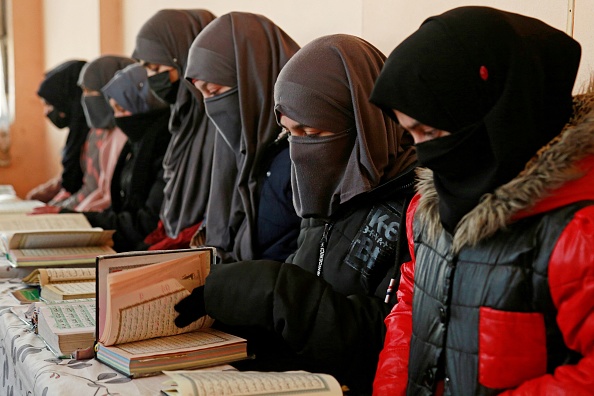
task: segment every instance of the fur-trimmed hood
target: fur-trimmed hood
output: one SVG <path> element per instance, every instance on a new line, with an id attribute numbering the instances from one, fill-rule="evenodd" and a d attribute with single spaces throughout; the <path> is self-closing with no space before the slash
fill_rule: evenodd
<path id="1" fill-rule="evenodd" d="M 473 245 L 497 232 L 516 220 L 587 198 L 594 200 L 594 160 L 594 93 L 574 97 L 574 109 L 573 116 L 559 135 L 537 153 L 527 164 L 524 170 L 514 179 L 498 188 L 492 193 L 484 195 L 478 205 L 463 217 L 456 228 L 453 238 L 453 252 L 457 252 L 464 246 Z M 415 216 L 428 225 L 429 238 L 435 241 L 443 229 L 439 218 L 438 197 L 434 184 L 433 172 L 426 168 L 418 168 L 417 173 L 417 191 L 421 196 Z M 574 190 L 586 193 L 578 194 L 564 194 L 563 190 L 569 185 Z"/>

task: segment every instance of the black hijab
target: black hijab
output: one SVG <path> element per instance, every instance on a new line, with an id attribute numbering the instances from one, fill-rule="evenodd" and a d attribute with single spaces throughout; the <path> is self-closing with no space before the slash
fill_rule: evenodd
<path id="1" fill-rule="evenodd" d="M 161 218 L 168 236 L 174 238 L 184 229 L 202 221 L 208 200 L 210 186 L 214 141 L 216 130 L 205 114 L 202 99 L 194 97 L 200 92 L 191 93 L 189 84 L 179 84 L 176 101 L 172 108 L 169 129 L 172 135 L 163 163 L 165 172 L 164 177 L 166 184 L 164 191 L 165 195 Z M 136 46 L 132 56 L 142 61 L 175 67 L 181 80 L 184 77 L 188 59 L 188 51 L 193 41 L 206 25 L 216 18 L 213 14 L 205 10 L 180 10 L 166 9 L 159 11 L 142 26 L 136 38 Z"/>
<path id="2" fill-rule="evenodd" d="M 83 171 L 81 167 L 81 152 L 89 130 L 81 103 L 82 90 L 77 84 L 80 73 L 86 62 L 81 60 L 70 60 L 59 65 L 46 73 L 45 77 L 38 89 L 37 95 L 45 100 L 47 104 L 52 105 L 57 112 L 64 113 L 64 122 L 69 130 L 64 148 L 63 148 L 61 161 L 63 169 L 61 177 L 62 187 L 72 194 L 81 188 L 83 181 Z M 56 126 L 61 127 L 58 123 Z"/>
<path id="3" fill-rule="evenodd" d="M 190 60 L 185 77 L 189 79 L 197 79 L 237 88 L 233 105 L 227 105 L 224 113 L 229 113 L 226 118 L 236 120 L 238 135 L 220 139 L 226 135 L 234 135 L 235 131 L 219 130 L 215 146 L 215 155 L 218 166 L 213 171 L 211 195 L 218 197 L 209 204 L 206 227 L 206 243 L 229 250 L 235 242 L 235 259 L 250 259 L 254 257 L 254 244 L 259 198 L 263 177 L 263 169 L 270 155 L 270 145 L 277 138 L 281 131 L 274 118 L 274 84 L 282 68 L 299 49 L 298 44 L 272 21 L 261 15 L 242 12 L 233 12 L 216 18 L 196 39 L 189 52 Z M 236 142 L 231 149 L 224 139 Z"/>
<path id="4" fill-rule="evenodd" d="M 470 6 L 458 8 L 428 19 L 391 53 L 371 95 L 371 100 L 393 116 L 392 109 L 396 109 L 422 123 L 451 133 L 451 135 L 416 145 L 419 163 L 433 170 L 435 186 L 438 194 L 441 220 L 446 230 L 453 232 L 460 219 L 480 202 L 480 197 L 516 177 L 536 151 L 557 135 L 568 120 L 572 109 L 572 91 L 581 53 L 579 44 L 564 33 L 536 19 L 491 8 Z"/>
<path id="5" fill-rule="evenodd" d="M 162 160 L 171 136 L 168 131 L 167 124 L 170 112 L 169 106 L 157 98 L 149 87 L 147 72 L 145 68 L 138 63 L 134 63 L 119 71 L 115 75 L 102 89 L 105 96 L 115 100 L 117 104 L 132 114 L 128 116 L 116 117 L 115 122 L 128 138 L 127 146 L 120 155 L 117 166 L 122 169 L 127 165 L 130 150 L 132 154 L 131 163 L 132 172 L 114 172 L 114 176 L 120 179 L 120 184 L 124 184 L 123 179 L 127 177 L 127 198 L 131 207 L 140 208 L 145 206 L 155 175 L 150 172 L 155 162 Z M 112 194 L 113 203 L 120 202 L 121 198 Z"/>

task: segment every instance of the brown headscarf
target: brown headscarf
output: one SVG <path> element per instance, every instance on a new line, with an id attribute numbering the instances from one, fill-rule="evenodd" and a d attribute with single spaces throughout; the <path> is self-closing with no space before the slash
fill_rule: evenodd
<path id="1" fill-rule="evenodd" d="M 234 153 L 218 135 L 215 146 L 217 164 L 229 164 L 229 168 L 218 167 L 213 170 L 213 181 L 211 194 L 218 198 L 210 201 L 206 222 L 206 244 L 216 246 L 224 250 L 232 248 L 233 234 L 239 232 L 235 237 L 235 259 L 248 259 L 253 257 L 253 242 L 263 167 L 267 160 L 265 156 L 270 145 L 279 135 L 280 129 L 275 120 L 273 94 L 275 81 L 281 69 L 300 47 L 286 33 L 267 18 L 261 15 L 241 12 L 232 12 L 218 18 L 203 30 L 191 47 L 189 64 L 185 76 L 189 79 L 197 79 L 236 88 L 239 102 L 239 115 L 241 126 L 241 135 L 238 148 Z M 235 184 L 228 179 L 236 174 Z M 230 198 L 226 203 L 223 197 Z"/>
<path id="2" fill-rule="evenodd" d="M 164 176 L 166 183 L 164 191 L 165 195 L 161 218 L 168 236 L 174 238 L 184 229 L 202 221 L 208 200 L 211 175 L 215 129 L 205 115 L 202 100 L 196 98 L 189 90 L 187 84 L 180 84 L 170 120 L 170 131 L 172 135 L 163 163 L 165 171 Z M 133 57 L 147 62 L 175 67 L 180 77 L 184 76 L 189 48 L 196 37 L 208 23 L 216 18 L 213 14 L 205 10 L 181 10 L 165 9 L 159 11 L 143 25 L 136 38 L 136 47 L 133 53 Z"/>
<path id="3" fill-rule="evenodd" d="M 293 164 L 292 177 L 294 200 L 297 213 L 305 217 L 330 217 L 339 205 L 391 179 L 414 162 L 416 158 L 412 141 L 394 121 L 367 100 L 386 58 L 379 50 L 364 40 L 354 36 L 339 34 L 319 38 L 304 46 L 287 64 L 281 72 L 275 87 L 275 109 L 278 119 L 283 114 L 295 121 L 311 127 L 337 133 L 331 137 L 290 137 Z M 351 140 L 335 146 L 341 136 Z M 322 176 L 331 170 L 332 178 Z M 341 162 L 341 153 L 333 150 L 345 151 Z M 298 140 L 307 144 L 296 144 Z"/>

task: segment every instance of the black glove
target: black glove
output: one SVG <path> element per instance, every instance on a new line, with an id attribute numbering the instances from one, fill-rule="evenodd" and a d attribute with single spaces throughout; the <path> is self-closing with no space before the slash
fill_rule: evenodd
<path id="1" fill-rule="evenodd" d="M 179 314 L 174 321 L 176 326 L 180 328 L 186 327 L 206 314 L 204 298 L 204 286 L 199 286 L 194 289 L 190 295 L 184 298 L 175 305 L 174 308 Z"/>

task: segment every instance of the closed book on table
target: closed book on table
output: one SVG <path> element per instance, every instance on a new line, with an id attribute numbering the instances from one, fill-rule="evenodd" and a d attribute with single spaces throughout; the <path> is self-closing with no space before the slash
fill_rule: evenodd
<path id="1" fill-rule="evenodd" d="M 94 345 L 95 335 L 96 305 L 94 300 L 89 299 L 85 301 L 81 300 L 56 303 L 37 303 L 37 328 L 38 334 L 45 342 L 53 353 L 58 357 L 69 358 L 77 350 L 81 350 L 90 348 Z"/>
<path id="2" fill-rule="evenodd" d="M 97 341 L 95 349 L 97 360 L 130 377 L 137 377 L 158 374 L 165 370 L 177 370 L 213 366 L 247 358 L 246 340 L 211 328 L 213 319 L 206 315 L 185 328 L 177 328 L 173 322 L 177 314 L 173 308 L 176 303 L 190 294 L 195 287 L 202 286 L 214 260 L 214 249 L 209 248 L 162 251 L 132 252 L 97 257 Z"/>

